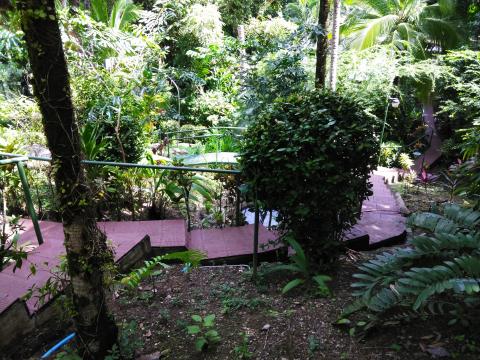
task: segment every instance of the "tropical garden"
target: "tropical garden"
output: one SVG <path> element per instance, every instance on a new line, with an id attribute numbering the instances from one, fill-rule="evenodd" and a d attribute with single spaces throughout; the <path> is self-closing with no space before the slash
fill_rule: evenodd
<path id="1" fill-rule="evenodd" d="M 480 155 L 480 1 L 471 0 L 1 0 L 0 5 L 0 317 L 0 359 L 427 359 L 434 358 L 475 359 L 480 358 Z M 152 234 L 133 240 L 129 235 L 179 220 L 185 245 L 156 247 Z M 117 256 L 124 243 L 142 240 L 144 254 L 133 262 L 137 245 Z M 53 248 L 50 227 L 58 226 L 55 260 L 42 260 Z M 26 321 L 13 316 L 17 304 L 30 311 Z M 216 236 L 222 237 L 222 255 L 214 256 Z M 117 238 L 105 230 L 116 223 Z M 159 241 L 173 235 L 162 229 Z M 28 291 L 19 290 L 28 281 Z"/>

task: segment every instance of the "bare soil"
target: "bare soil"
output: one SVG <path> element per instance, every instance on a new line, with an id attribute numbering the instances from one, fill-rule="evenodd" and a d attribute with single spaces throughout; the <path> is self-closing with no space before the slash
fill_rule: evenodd
<path id="1" fill-rule="evenodd" d="M 425 321 L 418 321 L 394 327 L 378 329 L 370 333 L 364 338 L 349 335 L 348 331 L 335 324 L 344 306 L 352 301 L 350 285 L 356 262 L 372 255 L 367 253 L 355 261 L 345 258 L 331 285 L 332 296 L 325 298 L 318 297 L 304 288 L 287 295 L 281 295 L 281 289 L 287 280 L 285 276 L 269 277 L 256 285 L 250 281 L 250 273 L 247 268 L 235 267 L 198 268 L 187 274 L 182 273 L 180 267 L 175 266 L 160 275 L 154 285 L 147 281 L 136 293 L 118 294 L 112 304 L 117 320 L 126 323 L 134 321 L 138 329 L 137 333 L 143 344 L 139 350 L 139 355 L 155 354 L 153 358 L 176 359 L 243 359 L 239 348 L 243 343 L 252 359 L 407 359 L 430 359 L 435 351 L 461 359 L 480 359 L 480 342 L 467 329 L 447 327 L 448 318 Z M 195 337 L 186 333 L 186 326 L 194 324 L 191 315 L 204 316 L 215 313 L 216 319 L 214 328 L 221 335 L 221 341 L 200 354 L 194 349 Z"/>
<path id="2" fill-rule="evenodd" d="M 200 267 L 184 274 L 180 265 L 175 265 L 143 283 L 136 291 L 118 289 L 112 293 L 109 304 L 120 327 L 135 329 L 124 344 L 132 350 L 136 342 L 135 358 L 140 359 L 170 359 L 174 360 L 193 359 L 260 359 L 264 360 L 345 359 L 365 360 L 370 359 L 434 359 L 432 352 L 452 358 L 471 360 L 480 358 L 480 340 L 479 329 L 447 325 L 448 316 L 424 320 L 419 319 L 400 325 L 376 329 L 362 337 L 350 335 L 348 330 L 335 324 L 343 308 L 353 300 L 350 286 L 357 264 L 372 257 L 376 252 L 364 253 L 353 253 L 342 259 L 330 285 L 332 296 L 320 298 L 307 288 L 300 288 L 286 295 L 281 295 L 281 289 L 290 278 L 285 274 L 265 276 L 256 284 L 251 281 L 249 267 L 243 266 Z M 37 359 L 48 349 L 69 332 L 68 323 L 57 321 L 35 331 L 33 335 L 19 340 L 16 348 L 0 355 L 4 359 Z M 187 333 L 186 326 L 193 325 L 192 315 L 206 316 L 210 314 L 216 315 L 214 328 L 222 338 L 219 343 L 211 345 L 203 353 L 195 350 L 195 337 Z"/>

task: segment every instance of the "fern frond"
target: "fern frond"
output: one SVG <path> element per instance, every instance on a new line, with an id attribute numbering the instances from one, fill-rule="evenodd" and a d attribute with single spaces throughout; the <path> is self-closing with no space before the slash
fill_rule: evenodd
<path id="1" fill-rule="evenodd" d="M 139 287 L 138 286 L 142 280 L 152 275 L 153 270 L 158 266 L 165 268 L 169 266 L 163 262 L 169 260 L 178 260 L 184 263 L 190 263 L 194 267 L 199 265 L 202 260 L 206 258 L 206 255 L 202 252 L 198 250 L 187 250 L 189 251 L 176 252 L 167 254 L 160 256 L 155 257 L 149 260 L 144 261 L 144 266 L 140 268 L 134 270 L 128 275 L 122 278 L 120 281 L 121 284 L 126 285 L 131 288 Z"/>
<path id="2" fill-rule="evenodd" d="M 411 225 L 428 231 L 429 235 L 414 236 L 411 247 L 385 252 L 359 266 L 360 272 L 352 276 L 357 280 L 352 283 L 353 295 L 359 298 L 344 310 L 344 316 L 360 310 L 368 310 L 367 314 L 375 316 L 385 324 L 391 321 L 397 321 L 401 316 L 388 321 L 385 315 L 391 316 L 399 313 L 391 310 L 400 310 L 405 314 L 413 312 L 420 314 L 428 313 L 433 315 L 445 313 L 446 302 L 442 302 L 439 295 L 450 293 L 460 302 L 454 306 L 464 306 L 468 308 L 473 294 L 477 299 L 480 289 L 480 212 L 463 208 L 457 205 L 450 204 L 445 207 L 443 214 L 423 213 L 414 215 L 408 220 Z M 412 309 L 405 312 L 406 307 Z"/>

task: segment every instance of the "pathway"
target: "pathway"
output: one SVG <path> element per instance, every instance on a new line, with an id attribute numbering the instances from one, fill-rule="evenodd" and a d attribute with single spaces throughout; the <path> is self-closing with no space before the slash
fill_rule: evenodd
<path id="1" fill-rule="evenodd" d="M 246 263 L 251 259 L 253 236 L 253 224 L 237 227 L 229 227 L 221 229 L 204 229 L 187 232 L 185 220 L 174 220 L 123 222 L 99 222 L 99 226 L 106 234 L 115 252 L 115 259 L 122 272 L 150 255 L 189 248 L 203 250 L 207 255 L 209 260 L 216 263 L 230 261 Z M 33 285 L 42 286 L 51 276 L 51 271 L 59 262 L 59 257 L 64 253 L 62 224 L 43 220 L 40 224 L 45 243 L 31 252 L 21 268 L 13 272 L 12 265 L 0 272 L 0 347 L 5 346 L 17 336 L 21 336 L 33 330 L 38 326 L 55 316 L 55 307 L 39 304 L 35 298 L 25 301 L 21 299 Z M 344 237 L 350 247 L 360 250 L 366 250 L 394 244 L 405 240 L 405 221 L 392 193 L 384 181 L 385 174 L 376 171 L 371 177 L 373 195 L 363 203 L 361 221 Z M 275 258 L 276 249 L 269 247 L 263 249 L 261 245 L 276 239 L 276 233 L 260 225 L 259 239 L 261 256 Z M 29 242 L 36 245 L 36 240 L 31 221 L 24 221 L 25 230 L 21 236 L 21 243 Z M 30 273 L 30 264 L 37 265 L 37 273 L 33 277 Z"/>
<path id="2" fill-rule="evenodd" d="M 372 174 L 370 181 L 373 185 L 372 189 L 373 195 L 366 200 L 362 206 L 362 213 L 360 221 L 355 225 L 354 230 L 358 233 L 364 233 L 368 234 L 368 246 L 362 246 L 362 250 L 375 249 L 380 247 L 393 245 L 404 241 L 406 237 L 406 228 L 405 224 L 406 220 L 402 213 L 401 207 L 398 203 L 394 194 L 387 185 L 385 180 L 390 174 L 389 170 L 380 168 Z"/>

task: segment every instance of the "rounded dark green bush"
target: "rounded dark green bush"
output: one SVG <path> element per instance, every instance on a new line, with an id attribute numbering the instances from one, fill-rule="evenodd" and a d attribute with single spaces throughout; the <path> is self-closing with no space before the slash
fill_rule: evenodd
<path id="1" fill-rule="evenodd" d="M 267 208 L 278 211 L 282 229 L 291 233 L 303 247 L 312 264 L 318 269 L 325 268 L 334 263 L 340 253 L 342 234 L 352 226 L 359 217 L 361 202 L 370 194 L 369 175 L 375 166 L 379 151 L 378 139 L 374 135 L 374 119 L 367 115 L 354 101 L 326 92 L 312 91 L 286 98 L 273 104 L 264 111 L 248 129 L 243 146 L 241 162 L 244 174 L 251 188 L 256 190 L 258 200 Z"/>

